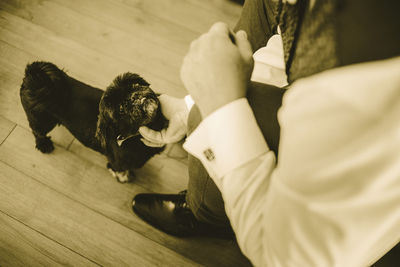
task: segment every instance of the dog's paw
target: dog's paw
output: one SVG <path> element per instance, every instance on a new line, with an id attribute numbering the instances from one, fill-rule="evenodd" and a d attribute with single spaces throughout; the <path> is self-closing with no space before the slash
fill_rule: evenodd
<path id="1" fill-rule="evenodd" d="M 52 141 L 51 141 L 50 137 L 46 137 L 42 138 L 37 138 L 36 141 L 36 149 L 37 149 L 43 153 L 50 153 L 54 150 L 54 146 Z"/>
<path id="2" fill-rule="evenodd" d="M 130 181 L 129 172 L 130 171 L 126 171 L 122 172 L 117 172 L 117 178 L 120 183 L 126 183 Z"/>
<path id="3" fill-rule="evenodd" d="M 107 165 L 107 169 L 108 169 L 112 176 L 118 180 L 118 182 L 122 183 L 126 183 L 130 181 L 130 172 L 128 171 L 129 170 L 120 172 L 112 170 L 109 163 Z"/>
<path id="4" fill-rule="evenodd" d="M 129 171 L 125 171 L 121 172 L 114 172 L 116 179 L 117 177 L 118 182 L 122 183 L 126 183 L 130 181 L 129 175 Z"/>

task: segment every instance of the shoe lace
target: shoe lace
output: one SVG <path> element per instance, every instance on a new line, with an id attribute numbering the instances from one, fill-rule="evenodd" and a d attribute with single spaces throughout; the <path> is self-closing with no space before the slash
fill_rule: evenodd
<path id="1" fill-rule="evenodd" d="M 187 190 L 184 190 L 178 193 L 178 194 L 182 196 L 182 198 L 178 201 L 175 204 L 175 210 L 177 211 L 186 210 L 190 210 L 188 203 L 186 202 L 186 198 Z"/>
<path id="2" fill-rule="evenodd" d="M 185 190 L 180 192 L 179 191 L 179 195 L 182 195 L 182 198 L 178 201 L 175 203 L 175 209 L 174 211 L 177 215 L 179 212 L 182 217 L 182 214 L 185 219 L 186 223 L 190 225 L 190 228 L 194 229 L 198 227 L 198 222 L 190 208 L 188 203 L 186 202 L 186 198 L 187 190 Z"/>

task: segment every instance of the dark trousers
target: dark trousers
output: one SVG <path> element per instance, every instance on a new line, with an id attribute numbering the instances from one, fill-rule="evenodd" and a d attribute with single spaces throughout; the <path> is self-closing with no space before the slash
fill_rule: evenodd
<path id="1" fill-rule="evenodd" d="M 187 195 L 187 201 L 197 219 L 201 221 L 220 226 L 230 224 L 225 212 L 223 200 L 220 192 L 211 178 L 199 160 L 189 154 L 189 181 Z M 247 98 L 254 113 L 257 121 L 270 148 L 277 154 L 278 150 L 280 128 L 277 119 L 277 112 L 281 104 L 283 94 L 285 90 L 269 85 L 257 83 L 250 83 L 248 91 Z M 190 113 L 188 123 L 188 134 L 194 131 L 201 121 L 201 116 L 198 109 L 195 105 Z"/>

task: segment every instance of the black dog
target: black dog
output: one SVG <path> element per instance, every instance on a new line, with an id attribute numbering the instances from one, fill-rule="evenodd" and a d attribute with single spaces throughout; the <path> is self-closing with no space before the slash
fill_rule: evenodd
<path id="1" fill-rule="evenodd" d="M 52 63 L 44 62 L 36 62 L 27 65 L 20 91 L 21 101 L 26 114 L 36 142 L 36 148 L 44 153 L 51 153 L 54 148 L 52 141 L 47 135 L 57 124 L 63 125 L 84 145 L 107 156 L 108 162 L 107 166 L 115 177 L 121 182 L 127 182 L 133 175 L 133 169 L 140 168 L 154 155 L 162 151 L 162 148 L 154 148 L 146 146 L 141 142 L 138 127 L 145 125 L 155 130 L 160 130 L 166 126 L 167 121 L 161 112 L 159 101 L 156 94 L 150 89 L 149 84 L 137 74 L 126 73 L 117 77 L 105 92 L 85 84 L 69 76 Z"/>

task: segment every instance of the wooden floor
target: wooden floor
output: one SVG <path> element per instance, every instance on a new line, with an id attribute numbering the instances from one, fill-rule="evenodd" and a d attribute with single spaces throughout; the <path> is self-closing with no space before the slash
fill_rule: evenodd
<path id="1" fill-rule="evenodd" d="M 136 181 L 131 184 L 121 184 L 112 178 L 105 167 L 106 161 L 104 157 L 85 148 L 70 135 L 65 128 L 58 127 L 50 134 L 57 145 L 55 151 L 49 155 L 40 154 L 34 147 L 34 141 L 19 99 L 19 90 L 25 65 L 35 60 L 51 61 L 67 71 L 69 75 L 97 87 L 104 88 L 119 74 L 128 71 L 139 73 L 152 84 L 153 90 L 177 96 L 186 95 L 179 77 L 180 65 L 191 41 L 217 21 L 225 21 L 232 27 L 238 18 L 241 7 L 226 0 L 58 0 L 51 1 L 36 0 L 0 0 L 0 7 L 0 266 L 52 266 L 61 265 L 84 266 L 92 265 L 119 266 L 249 266 L 249 262 L 240 252 L 235 241 L 202 237 L 181 239 L 167 235 L 145 224 L 132 213 L 130 206 L 133 195 L 142 192 L 159 192 L 174 193 L 187 188 L 187 161 L 180 146 L 169 147 L 164 154 L 155 157 L 138 172 Z"/>

